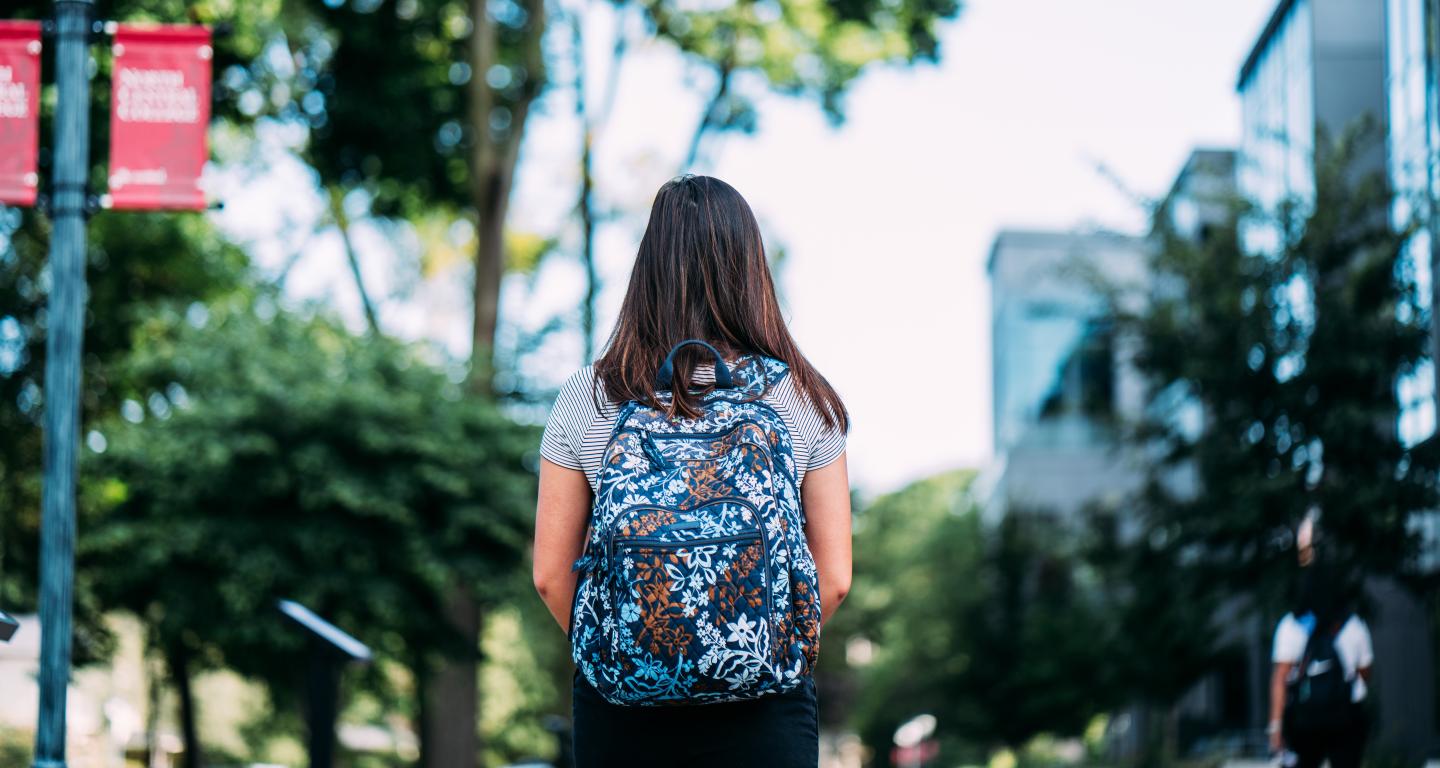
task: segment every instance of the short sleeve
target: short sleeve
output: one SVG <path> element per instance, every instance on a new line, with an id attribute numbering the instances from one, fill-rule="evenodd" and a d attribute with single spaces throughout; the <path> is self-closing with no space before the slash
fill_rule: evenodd
<path id="1" fill-rule="evenodd" d="M 540 454 L 544 458 L 562 467 L 583 471 L 580 459 L 581 440 L 597 412 L 592 398 L 592 368 L 588 366 L 569 378 L 562 387 L 551 410 L 541 438 Z"/>
<path id="2" fill-rule="evenodd" d="M 811 450 L 807 471 L 813 471 L 834 462 L 845 452 L 847 439 L 845 432 L 841 429 L 824 426 L 817 436 Z"/>
<path id="3" fill-rule="evenodd" d="M 1272 652 L 1272 662 L 1293 664 L 1299 662 L 1303 656 L 1308 637 L 1303 627 L 1288 613 L 1278 624 L 1275 635 Z"/>
<path id="4" fill-rule="evenodd" d="M 1356 669 L 1364 669 L 1373 665 L 1374 661 L 1373 643 L 1371 634 L 1366 623 L 1357 617 L 1353 617 L 1353 621 L 1356 626 L 1355 651 Z"/>

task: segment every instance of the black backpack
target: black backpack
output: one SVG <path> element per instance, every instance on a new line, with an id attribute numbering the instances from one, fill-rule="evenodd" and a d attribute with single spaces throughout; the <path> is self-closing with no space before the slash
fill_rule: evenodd
<path id="1" fill-rule="evenodd" d="M 1306 742 L 1321 734 L 1330 733 L 1349 724 L 1353 715 L 1352 694 L 1353 682 L 1347 675 L 1335 645 L 1338 628 L 1317 627 L 1310 634 L 1304 654 L 1287 683 L 1286 705 L 1284 715 L 1284 730 L 1286 741 L 1293 744 Z"/>

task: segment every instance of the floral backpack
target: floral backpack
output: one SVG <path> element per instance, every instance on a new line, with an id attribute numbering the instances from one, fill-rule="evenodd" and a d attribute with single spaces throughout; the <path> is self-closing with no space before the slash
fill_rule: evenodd
<path id="1" fill-rule="evenodd" d="M 573 568 L 579 572 L 571 617 L 572 655 L 580 673 L 609 702 L 628 705 L 690 704 L 750 699 L 794 688 L 808 675 L 818 656 L 820 609 L 816 567 L 806 540 L 790 433 L 778 412 L 760 398 L 789 372 L 784 362 L 756 355 L 747 356 L 730 369 L 712 345 L 691 338 L 673 347 L 657 374 L 657 399 L 668 404 L 675 354 L 686 345 L 701 344 L 715 356 L 715 387 L 701 397 L 701 417 L 670 420 L 665 412 L 632 400 L 622 406 L 603 456 L 585 550 Z"/>

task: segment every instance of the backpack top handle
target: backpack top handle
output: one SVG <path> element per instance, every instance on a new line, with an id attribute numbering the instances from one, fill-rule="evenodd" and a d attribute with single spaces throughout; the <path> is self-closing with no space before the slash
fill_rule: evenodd
<path id="1" fill-rule="evenodd" d="M 715 357 L 715 387 L 722 389 L 729 389 L 734 388 L 734 383 L 731 373 L 719 351 L 713 346 L 707 342 L 699 339 L 687 339 L 676 344 L 671 350 L 657 373 L 656 380 L 657 391 L 668 391 L 672 389 L 674 370 L 674 356 L 685 346 L 695 344 L 701 345 L 710 351 Z"/>

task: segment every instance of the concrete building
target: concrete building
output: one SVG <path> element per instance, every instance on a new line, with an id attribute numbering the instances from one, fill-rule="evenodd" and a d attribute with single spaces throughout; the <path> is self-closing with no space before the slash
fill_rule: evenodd
<path id="1" fill-rule="evenodd" d="M 1236 191 L 1236 176 L 1237 154 L 1233 149 L 1217 148 L 1197 148 L 1190 154 L 1165 198 L 1165 206 L 1170 218 L 1170 223 L 1181 236 L 1202 241 L 1209 236 L 1213 228 L 1228 221 Z"/>
<path id="2" fill-rule="evenodd" d="M 1050 513 L 1071 520 L 1088 505 L 1123 506 L 1144 477 L 1145 469 L 1133 451 L 1119 442 L 1121 426 L 1140 420 L 1151 406 L 1184 411 L 1184 403 L 1158 404 L 1133 366 L 1131 346 L 1104 319 L 1109 311 L 1100 287 L 1117 288 L 1132 303 L 1166 290 L 1149 272 L 1148 261 L 1154 245 L 1151 239 L 1113 234 L 1004 230 L 996 236 L 987 266 L 991 282 L 995 460 L 981 480 L 991 518 L 1013 511 Z M 1247 650 L 1227 660 L 1223 670 L 1198 684 L 1178 705 L 1187 745 L 1219 732 L 1258 743 L 1251 721 L 1261 716 L 1258 698 L 1264 659 L 1259 622 L 1233 623 L 1237 635 L 1223 640 Z M 1163 209 L 1175 230 L 1183 236 L 1202 240 L 1230 216 L 1235 189 L 1236 152 L 1226 149 L 1201 148 L 1191 153 L 1164 199 Z M 1144 711 L 1136 709 L 1121 716 L 1130 726 L 1113 735 L 1121 754 L 1138 751 Z M 1174 483 L 1188 482 L 1184 473 L 1176 473 Z"/>
<path id="3" fill-rule="evenodd" d="M 1151 400 L 1131 362 L 1131 350 L 1109 325 L 1102 287 L 1114 290 L 1136 302 L 1155 290 L 1148 269 L 1149 239 L 1106 232 L 1062 232 L 1008 229 L 996 234 L 987 265 L 992 290 L 992 349 L 994 462 L 982 479 L 992 512 L 1009 506 L 1046 510 L 1067 516 L 1092 503 L 1118 503 L 1140 482 L 1140 468 L 1119 450 L 1117 426 L 1140 419 Z M 1191 154 L 1166 197 L 1166 208 L 1176 228 L 1185 236 L 1201 237 L 1227 216 L 1234 189 L 1236 154 L 1229 149 L 1197 149 Z"/>
<path id="4" fill-rule="evenodd" d="M 1120 501 L 1135 486 L 1140 473 L 1115 450 L 1116 421 L 1137 416 L 1144 405 L 1142 383 L 1129 365 L 1109 323 L 1097 281 L 1144 290 L 1147 257 L 1144 239 L 1110 233 L 1051 232 L 1011 229 L 997 234 L 987 263 L 992 293 L 992 340 L 995 461 L 982 479 L 992 513 L 1018 508 L 1070 516 L 1090 502 Z"/>

